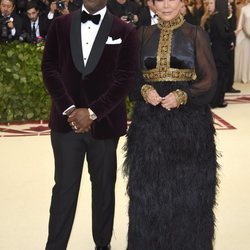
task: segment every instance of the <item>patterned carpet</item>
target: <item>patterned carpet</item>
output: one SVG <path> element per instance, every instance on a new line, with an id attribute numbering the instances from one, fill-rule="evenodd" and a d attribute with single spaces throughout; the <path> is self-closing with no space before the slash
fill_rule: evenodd
<path id="1" fill-rule="evenodd" d="M 48 127 L 48 125 L 46 121 L 35 121 L 31 122 L 18 123 L 4 124 L 0 124 L 0 137 L 26 136 L 36 136 L 49 135 L 50 131 Z M 225 98 L 225 101 L 229 104 L 239 104 L 250 103 L 250 94 L 245 95 L 239 94 L 227 94 Z M 215 114 L 214 115 L 214 124 L 216 129 L 219 130 L 229 130 L 236 129 L 235 127 L 221 117 Z"/>
<path id="2" fill-rule="evenodd" d="M 250 103 L 250 94 L 244 94 L 246 95 L 238 94 L 226 94 L 225 99 L 225 101 L 229 104 L 239 104 Z"/>
<path id="3" fill-rule="evenodd" d="M 18 123 L 4 124 L 0 124 L 0 137 L 8 137 L 27 136 L 38 136 L 49 135 L 50 133 L 47 122 L 43 121 L 36 121 L 32 122 Z M 215 128 L 218 130 L 227 130 L 236 129 L 236 128 L 222 118 L 215 114 L 214 115 L 214 120 Z"/>
<path id="4" fill-rule="evenodd" d="M 0 137 L 4 137 L 21 136 L 35 136 L 48 135 L 50 134 L 50 130 L 48 127 L 48 126 L 47 122 L 41 121 L 35 121 L 33 122 L 16 123 L 6 124 L 0 124 Z"/>

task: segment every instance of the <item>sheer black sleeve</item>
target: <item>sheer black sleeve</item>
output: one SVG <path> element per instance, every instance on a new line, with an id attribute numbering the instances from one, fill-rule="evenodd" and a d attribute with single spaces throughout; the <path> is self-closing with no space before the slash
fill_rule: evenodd
<path id="1" fill-rule="evenodd" d="M 141 93 L 141 87 L 145 84 L 143 78 L 142 70 L 139 70 L 136 77 L 136 84 L 131 91 L 130 90 L 129 97 L 130 101 L 144 101 L 142 96 Z M 143 26 L 139 28 L 137 32 L 138 32 L 139 48 L 141 50 L 143 40 L 143 36 L 145 29 L 145 27 Z M 139 54 L 139 60 L 138 60 L 140 63 L 140 69 L 142 69 L 142 64 L 143 62 L 141 60 L 141 53 L 137 53 Z"/>
<path id="2" fill-rule="evenodd" d="M 213 97 L 216 86 L 217 78 L 217 73 L 215 65 L 213 56 L 211 50 L 210 43 L 207 35 L 205 31 L 204 31 L 199 27 L 197 27 L 196 35 L 195 40 L 195 69 L 197 77 L 193 82 L 191 82 L 190 86 L 187 90 L 188 94 L 188 102 L 198 105 L 208 104 Z"/>

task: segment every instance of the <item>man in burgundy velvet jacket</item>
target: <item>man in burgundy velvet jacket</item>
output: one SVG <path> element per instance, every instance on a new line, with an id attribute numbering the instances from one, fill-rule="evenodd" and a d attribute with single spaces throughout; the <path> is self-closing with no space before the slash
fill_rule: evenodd
<path id="1" fill-rule="evenodd" d="M 55 19 L 51 25 L 48 34 L 42 64 L 42 70 L 45 85 L 52 99 L 52 106 L 49 125 L 51 129 L 51 139 L 55 161 L 55 185 L 53 189 L 50 212 L 49 233 L 46 250 L 66 250 L 75 214 L 84 158 L 86 154 L 92 187 L 92 230 L 96 249 L 110 249 L 110 243 L 112 234 L 114 213 L 114 190 L 116 178 L 116 148 L 120 136 L 125 134 L 127 125 L 126 116 L 125 97 L 135 82 L 135 78 L 138 68 L 138 47 L 136 31 L 131 26 L 108 12 L 106 6 L 106 0 L 83 0 L 82 14 L 80 10 Z"/>

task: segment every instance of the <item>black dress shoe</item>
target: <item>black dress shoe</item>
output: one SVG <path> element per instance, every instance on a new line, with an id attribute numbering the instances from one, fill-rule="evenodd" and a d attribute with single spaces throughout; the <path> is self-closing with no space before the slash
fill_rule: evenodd
<path id="1" fill-rule="evenodd" d="M 221 108 L 227 107 L 228 104 L 225 102 L 222 103 L 217 105 L 216 107 Z"/>
<path id="2" fill-rule="evenodd" d="M 228 104 L 225 102 L 222 103 L 214 105 L 210 105 L 210 106 L 212 109 L 217 108 L 222 108 L 227 107 Z"/>
<path id="3" fill-rule="evenodd" d="M 233 88 L 233 87 L 228 91 L 226 92 L 233 93 L 240 93 L 241 91 Z"/>
<path id="4" fill-rule="evenodd" d="M 96 245 L 95 250 L 111 250 L 111 249 L 110 245 L 106 245 L 108 246 L 101 246 L 103 247 L 99 246 L 97 246 Z"/>

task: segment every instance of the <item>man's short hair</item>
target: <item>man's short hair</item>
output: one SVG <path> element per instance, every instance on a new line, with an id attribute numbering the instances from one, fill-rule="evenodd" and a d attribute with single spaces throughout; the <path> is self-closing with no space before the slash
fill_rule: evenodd
<path id="1" fill-rule="evenodd" d="M 14 7 L 15 5 L 15 0 L 6 0 L 10 2 L 11 2 Z M 0 0 L 0 2 L 1 4 L 3 0 Z"/>
<path id="2" fill-rule="evenodd" d="M 28 10 L 33 8 L 37 10 L 38 12 L 39 9 L 37 5 L 37 2 L 35 1 L 31 1 L 27 3 L 26 7 L 26 11 L 28 11 Z"/>

